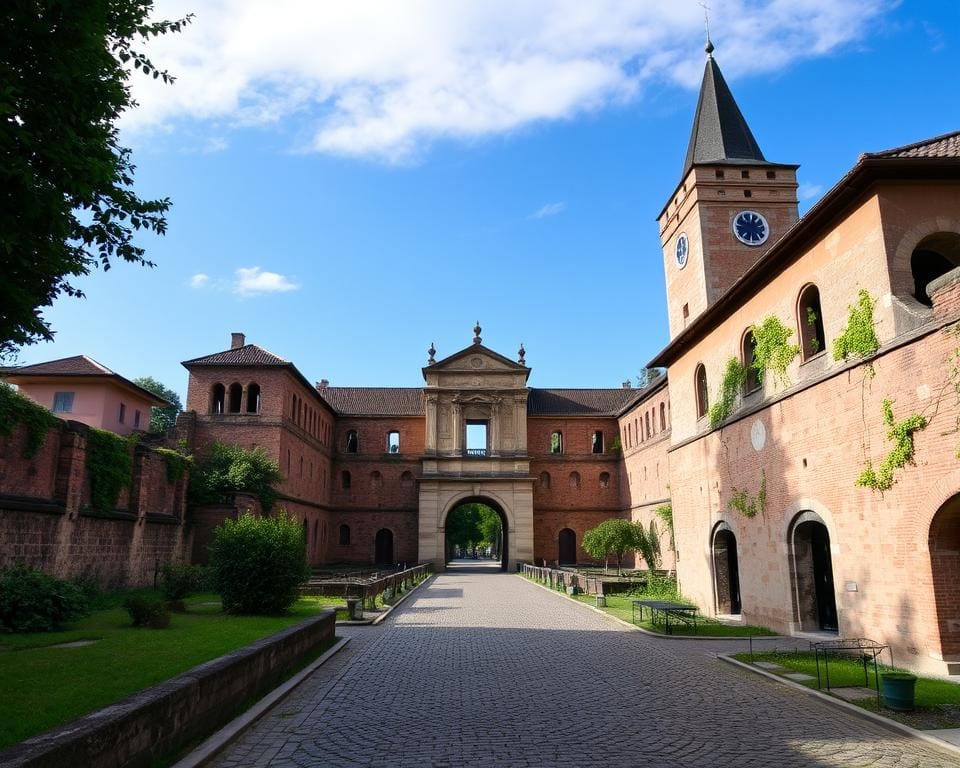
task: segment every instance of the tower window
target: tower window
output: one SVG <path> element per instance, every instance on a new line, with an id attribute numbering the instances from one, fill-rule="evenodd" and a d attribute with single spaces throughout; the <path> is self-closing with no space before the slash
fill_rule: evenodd
<path id="1" fill-rule="evenodd" d="M 720 169 L 716 169 L 715 172 L 715 177 L 718 179 L 722 179 L 726 176 L 724 170 Z"/>
<path id="2" fill-rule="evenodd" d="M 661 431 L 665 431 L 667 427 L 666 426 L 666 412 L 665 403 L 660 402 L 660 423 Z"/>
<path id="3" fill-rule="evenodd" d="M 350 430 L 347 435 L 346 444 L 346 452 L 351 453 L 358 453 L 358 433 L 354 430 Z"/>
<path id="4" fill-rule="evenodd" d="M 345 470 L 341 474 L 341 485 L 342 489 L 346 490 L 351 488 L 352 484 L 352 480 L 351 473 Z"/>
<path id="5" fill-rule="evenodd" d="M 342 524 L 339 528 L 339 545 L 344 546 L 350 545 L 350 528 L 347 524 Z"/>
<path id="6" fill-rule="evenodd" d="M 766 178 L 769 179 L 775 179 L 776 177 L 776 172 L 771 170 L 767 170 L 769 171 L 766 171 Z"/>
<path id="7" fill-rule="evenodd" d="M 562 432 L 556 431 L 551 434 L 550 445 L 550 454 L 563 454 L 563 443 Z"/>
<path id="8" fill-rule="evenodd" d="M 751 198 L 752 196 L 752 191 L 750 190 L 744 190 L 744 197 L 747 198 Z"/>
<path id="9" fill-rule="evenodd" d="M 229 389 L 229 413 L 240 413 L 241 409 L 242 393 L 242 386 L 238 383 L 233 383 Z"/>
<path id="10" fill-rule="evenodd" d="M 581 478 L 579 472 L 574 471 L 569 474 L 569 484 L 572 489 L 580 489 L 581 485 Z"/>
<path id="11" fill-rule="evenodd" d="M 393 454 L 399 453 L 400 449 L 400 433 L 397 431 L 389 431 L 387 437 L 387 452 Z"/>
<path id="12" fill-rule="evenodd" d="M 703 364 L 698 364 L 695 373 L 695 393 L 697 412 L 697 418 L 703 418 L 707 413 L 709 408 L 707 375 Z"/>
<path id="13" fill-rule="evenodd" d="M 610 478 L 610 474 L 607 472 L 601 472 L 599 476 L 599 484 L 600 488 L 605 489 L 609 487 Z"/>
<path id="14" fill-rule="evenodd" d="M 742 171 L 741 172 L 741 178 L 746 179 L 750 178 L 750 175 L 748 170 L 744 170 Z"/>
<path id="15" fill-rule="evenodd" d="M 260 413 L 260 388 L 258 384 L 254 383 L 249 383 L 247 391 L 247 407 L 246 409 L 248 413 Z"/>
<path id="16" fill-rule="evenodd" d="M 551 485 L 551 478 L 549 472 L 541 472 L 539 477 L 539 481 L 541 489 L 549 490 Z"/>
<path id="17" fill-rule="evenodd" d="M 211 397 L 211 402 L 210 411 L 214 414 L 220 414 L 224 413 L 225 407 L 225 388 L 223 384 L 218 383 L 212 388 Z"/>
<path id="18" fill-rule="evenodd" d="M 597 454 L 602 454 L 604 451 L 604 445 L 603 432 L 598 430 L 593 433 L 592 440 L 592 453 Z"/>
<path id="19" fill-rule="evenodd" d="M 475 456 L 482 457 L 487 455 L 488 451 L 488 426 L 487 421 L 480 420 L 476 421 L 467 421 L 466 428 L 466 454 L 469 456 Z"/>

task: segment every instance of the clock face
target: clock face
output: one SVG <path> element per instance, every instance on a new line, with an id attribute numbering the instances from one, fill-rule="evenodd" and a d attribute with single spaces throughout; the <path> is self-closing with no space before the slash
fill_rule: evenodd
<path id="1" fill-rule="evenodd" d="M 740 241 L 751 246 L 762 245 L 769 237 L 769 225 L 765 218 L 760 214 L 753 211 L 742 211 L 735 216 L 733 223 L 733 232 Z"/>
<path id="2" fill-rule="evenodd" d="M 681 233 L 676 241 L 675 256 L 677 264 L 680 269 L 684 268 L 687 262 L 689 253 L 689 243 L 687 235 L 685 233 Z"/>

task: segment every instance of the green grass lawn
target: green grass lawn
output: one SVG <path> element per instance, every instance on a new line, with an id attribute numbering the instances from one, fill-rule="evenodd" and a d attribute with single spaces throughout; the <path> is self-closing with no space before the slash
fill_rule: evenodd
<path id="1" fill-rule="evenodd" d="M 207 594 L 188 598 L 186 614 L 173 614 L 170 628 L 158 630 L 131 627 L 129 615 L 119 605 L 125 595 L 111 596 L 101 601 L 99 610 L 59 632 L 0 636 L 0 749 L 111 703 L 130 694 L 178 675 L 194 666 L 244 646 L 314 615 L 339 599 L 303 597 L 283 616 L 228 616 L 221 612 L 218 595 Z M 54 644 L 96 638 L 92 645 L 69 648 L 50 648 Z"/>
<path id="2" fill-rule="evenodd" d="M 945 680 L 918 677 L 915 690 L 916 711 L 912 713 L 896 713 L 883 708 L 880 713 L 917 728 L 941 728 L 960 727 L 960 684 Z M 752 659 L 748 653 L 737 654 L 733 657 L 748 664 L 763 661 L 779 664 L 788 672 L 802 672 L 815 679 L 801 683 L 812 688 L 817 688 L 817 667 L 814 652 L 779 652 L 773 653 L 754 654 Z M 863 666 L 857 660 L 831 657 L 829 664 L 831 688 L 864 686 Z M 869 698 L 850 702 L 867 709 L 877 711 L 876 698 Z M 876 690 L 872 662 L 868 666 L 867 687 Z M 882 665 L 878 668 L 881 674 L 893 668 Z M 823 663 L 821 659 L 821 678 L 824 674 Z M 825 679 L 822 683 L 825 691 Z"/>

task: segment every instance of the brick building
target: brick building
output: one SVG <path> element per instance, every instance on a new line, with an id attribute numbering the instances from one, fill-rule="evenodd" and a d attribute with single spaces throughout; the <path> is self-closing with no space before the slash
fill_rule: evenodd
<path id="1" fill-rule="evenodd" d="M 483 346 L 478 326 L 472 344 L 439 362 L 431 348 L 422 389 L 313 386 L 293 365 L 235 335 L 231 350 L 186 362 L 190 377 L 186 423 L 199 445 L 214 439 L 267 448 L 283 469 L 282 504 L 304 523 L 313 562 L 431 561 L 442 567 L 445 517 L 459 504 L 480 499 L 499 511 L 506 531 L 504 567 L 531 560 L 582 560 L 582 532 L 613 516 L 650 522 L 655 507 L 672 500 L 677 552 L 666 552 L 665 567 L 676 566 L 683 590 L 708 613 L 734 616 L 784 632 L 865 636 L 890 643 L 897 663 L 943 672 L 960 667 L 960 464 L 957 460 L 960 378 L 960 132 L 863 157 L 801 220 L 798 215 L 796 165 L 766 160 L 708 48 L 708 58 L 681 179 L 659 216 L 671 341 L 650 364 L 669 373 L 641 389 L 542 389 L 531 387 L 522 347 L 515 361 Z M 866 467 L 882 468 L 897 435 L 913 438 L 913 458 L 872 488 L 856 484 Z M 849 308 L 860 306 L 860 327 L 876 334 L 876 349 L 853 339 L 854 353 L 835 359 L 834 346 L 856 322 Z M 754 356 L 778 355 L 762 377 L 750 368 Z M 885 400 L 899 429 L 885 423 Z"/>

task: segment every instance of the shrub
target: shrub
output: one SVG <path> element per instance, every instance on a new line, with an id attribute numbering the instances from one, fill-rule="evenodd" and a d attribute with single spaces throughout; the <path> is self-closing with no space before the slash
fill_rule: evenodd
<path id="1" fill-rule="evenodd" d="M 246 512 L 236 520 L 227 520 L 215 530 L 213 543 L 210 548 L 211 562 L 224 610 L 229 613 L 252 614 L 272 614 L 284 612 L 297 598 L 299 586 L 309 575 L 303 531 L 297 521 L 281 510 L 279 515 L 272 517 L 256 517 Z"/>
<path id="2" fill-rule="evenodd" d="M 208 569 L 203 566 L 183 563 L 167 563 L 161 569 L 161 589 L 166 600 L 181 600 L 194 592 L 203 591 L 208 587 L 210 580 Z"/>
<path id="3" fill-rule="evenodd" d="M 131 596 L 124 601 L 123 606 L 130 616 L 134 627 L 148 627 L 154 629 L 166 628 L 170 623 L 170 616 L 165 606 L 161 601 L 141 596 Z"/>
<path id="4" fill-rule="evenodd" d="M 66 622 L 86 614 L 89 607 L 80 589 L 72 583 L 59 580 L 39 571 L 22 566 L 18 566 L 11 569 L 0 571 L 0 631 L 18 633 L 41 632 L 57 630 Z"/>
<path id="5" fill-rule="evenodd" d="M 262 448 L 250 450 L 237 446 L 213 443 L 205 455 L 194 461 L 195 465 L 191 472 L 189 489 L 191 505 L 226 502 L 233 493 L 244 492 L 258 496 L 265 513 L 270 510 L 276 498 L 276 492 L 273 487 L 283 479 L 277 463 L 268 457 Z"/>

